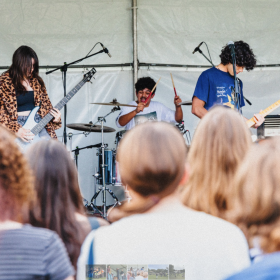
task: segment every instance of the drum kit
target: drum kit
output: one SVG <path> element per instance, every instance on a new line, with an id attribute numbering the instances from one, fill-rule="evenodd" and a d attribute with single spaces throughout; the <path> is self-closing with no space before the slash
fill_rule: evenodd
<path id="1" fill-rule="evenodd" d="M 104 133 L 111 133 L 116 131 L 115 129 L 104 125 L 106 121 L 106 117 L 118 110 L 123 106 L 128 107 L 138 107 L 134 105 L 122 104 L 113 99 L 113 101 L 108 103 L 90 103 L 92 104 L 109 106 L 113 106 L 110 112 L 104 116 L 98 118 L 98 120 L 94 123 L 77 123 L 67 124 L 66 126 L 74 130 L 81 131 L 86 135 L 92 132 L 97 133 L 101 133 L 101 143 L 80 148 L 76 147 L 77 148 L 71 151 L 74 152 L 76 165 L 78 169 L 78 159 L 79 151 L 85 149 L 97 148 L 98 166 L 97 172 L 94 176 L 99 187 L 98 191 L 92 196 L 90 203 L 84 198 L 85 206 L 91 212 L 100 214 L 103 218 L 107 219 L 107 192 L 116 202 L 110 206 L 114 207 L 121 204 L 119 200 L 112 190 L 107 187 L 109 185 L 118 187 L 122 187 L 121 179 L 118 170 L 118 163 L 116 160 L 116 155 L 117 149 L 121 140 L 124 137 L 126 130 L 117 131 L 115 141 L 116 149 L 109 149 L 107 144 L 104 143 Z M 101 210 L 96 206 L 95 201 L 100 193 L 102 196 L 102 201 L 103 205 Z M 184 130 L 184 124 L 180 122 L 177 126 L 181 133 L 184 134 L 189 130 Z M 179 105 L 191 105 L 192 101 L 185 101 Z M 69 139 L 74 135 L 70 132 L 68 135 Z"/>

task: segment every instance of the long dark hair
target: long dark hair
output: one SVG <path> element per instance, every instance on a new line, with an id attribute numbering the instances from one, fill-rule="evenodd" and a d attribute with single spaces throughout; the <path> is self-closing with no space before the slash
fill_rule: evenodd
<path id="1" fill-rule="evenodd" d="M 32 74 L 32 77 L 36 78 L 39 82 L 42 87 L 45 87 L 44 83 L 42 79 L 39 75 L 39 61 L 37 55 L 33 49 L 27 46 L 21 46 L 13 53 L 12 64 L 8 71 L 12 80 L 12 82 L 16 90 L 20 91 L 26 91 L 25 87 L 22 85 L 22 81 L 29 78 L 28 77 L 31 72 L 32 66 L 32 58 L 34 59 L 34 63 L 33 67 L 34 67 Z"/>
<path id="2" fill-rule="evenodd" d="M 47 228 L 57 232 L 60 237 L 63 241 L 67 249 L 71 262 L 75 268 L 80 251 L 80 248 L 85 237 L 85 234 L 76 219 L 75 212 L 82 213 L 82 199 L 79 188 L 78 181 L 77 171 L 73 161 L 65 147 L 60 142 L 53 140 L 48 141 L 41 141 L 33 145 L 27 154 L 29 162 L 35 176 L 35 187 L 37 194 L 37 203 L 30 211 L 30 223 L 35 226 Z"/>

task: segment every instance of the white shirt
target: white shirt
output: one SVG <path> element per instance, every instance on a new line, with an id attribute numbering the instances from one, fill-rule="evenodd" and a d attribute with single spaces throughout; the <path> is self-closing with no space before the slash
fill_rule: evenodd
<path id="1" fill-rule="evenodd" d="M 126 131 L 131 129 L 136 125 L 143 122 L 155 120 L 159 121 L 163 121 L 171 123 L 176 123 L 175 116 L 175 111 L 171 110 L 161 103 L 156 101 L 151 101 L 149 105 L 149 107 L 145 107 L 143 111 L 143 112 L 138 113 L 130 122 L 129 121 L 125 127 Z M 119 118 L 124 115 L 128 114 L 136 109 L 135 107 L 122 107 L 122 109 L 119 115 L 116 120 L 116 124 L 118 128 L 122 128 L 124 127 L 119 124 Z M 128 104 L 137 106 L 138 104 L 134 101 L 133 101 Z"/>
<path id="2" fill-rule="evenodd" d="M 163 211 L 134 215 L 120 220 L 107 227 L 102 227 L 89 234 L 84 243 L 81 250 L 81 254 L 78 263 L 78 274 L 83 276 L 86 263 L 88 258 L 90 244 L 94 237 L 94 263 L 117 264 L 121 263 L 126 264 L 164 264 L 185 265 L 185 279 L 201 279 L 208 280 L 223 279 L 242 270 L 250 265 L 248 245 L 244 235 L 238 227 L 226 221 L 202 212 L 194 211 L 186 207 L 179 203 L 168 203 Z"/>

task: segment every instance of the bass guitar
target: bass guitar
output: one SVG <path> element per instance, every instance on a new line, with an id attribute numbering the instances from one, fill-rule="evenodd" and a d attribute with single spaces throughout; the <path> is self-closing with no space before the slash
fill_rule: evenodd
<path id="1" fill-rule="evenodd" d="M 32 141 L 28 142 L 23 141 L 21 138 L 17 138 L 16 140 L 22 150 L 23 151 L 24 151 L 33 143 L 40 140 L 39 134 L 41 131 L 54 117 L 49 113 L 38 123 L 35 122 L 35 116 L 38 111 L 41 108 L 37 105 L 30 113 L 26 121 L 23 126 L 24 129 L 29 129 L 34 135 L 34 137 Z M 95 68 L 92 68 L 89 72 L 85 74 L 83 80 L 76 85 L 54 108 L 61 110 L 72 98 L 81 88 L 85 83 L 90 81 L 93 76 L 96 72 Z"/>

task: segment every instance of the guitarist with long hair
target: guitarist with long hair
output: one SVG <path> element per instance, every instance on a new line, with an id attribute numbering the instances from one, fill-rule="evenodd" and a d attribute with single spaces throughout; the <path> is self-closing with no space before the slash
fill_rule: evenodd
<path id="1" fill-rule="evenodd" d="M 12 64 L 9 69 L 0 76 L 0 123 L 2 124 L 12 131 L 20 138 L 27 143 L 32 140 L 34 136 L 29 129 L 26 129 L 22 127 L 27 119 L 30 112 L 36 106 L 40 106 L 40 109 L 35 116 L 35 121 L 39 122 L 43 117 L 49 113 L 54 117 L 39 134 L 40 137 L 46 139 L 53 138 L 57 138 L 55 130 L 61 127 L 61 114 L 59 110 L 53 107 L 48 96 L 45 85 L 42 79 L 39 75 L 39 60 L 34 50 L 27 46 L 21 46 L 13 53 Z"/>

